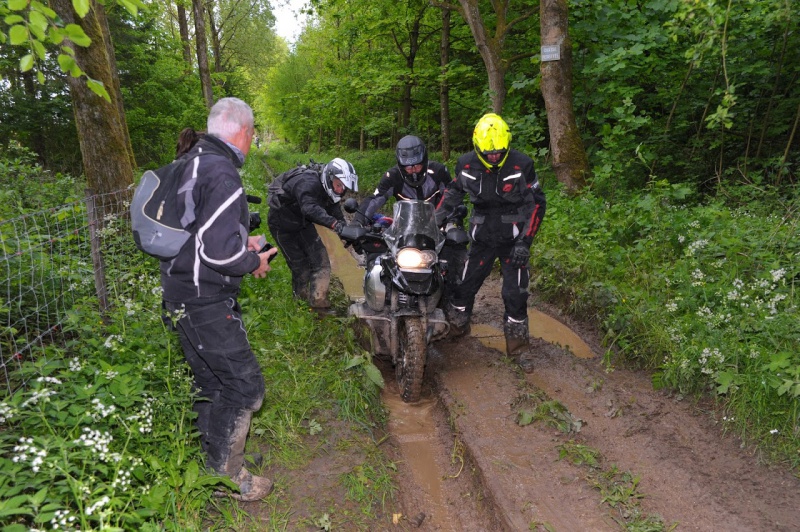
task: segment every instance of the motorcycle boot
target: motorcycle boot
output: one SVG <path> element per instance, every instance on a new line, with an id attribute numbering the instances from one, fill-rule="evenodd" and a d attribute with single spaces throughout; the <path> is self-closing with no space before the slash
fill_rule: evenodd
<path id="1" fill-rule="evenodd" d="M 331 272 L 330 268 L 322 268 L 321 270 L 312 272 L 310 284 L 310 307 L 318 316 L 322 317 L 336 314 L 332 308 L 328 296 L 330 285 L 330 276 Z"/>
<path id="2" fill-rule="evenodd" d="M 260 500 L 270 494 L 273 488 L 273 482 L 269 479 L 265 477 L 252 474 L 247 468 L 242 467 L 237 475 L 231 478 L 239 487 L 240 493 L 231 493 L 230 497 L 236 500 L 244 502 L 251 502 Z"/>
<path id="3" fill-rule="evenodd" d="M 239 487 L 239 493 L 215 492 L 214 496 L 229 496 L 237 501 L 249 502 L 259 500 L 267 496 L 273 490 L 273 482 L 266 477 L 254 475 L 244 467 L 244 453 L 245 445 L 250 426 L 252 411 L 246 409 L 236 418 L 232 432 L 229 438 L 229 445 L 227 449 L 223 450 L 224 460 L 214 468 L 219 474 L 229 476 L 234 483 Z"/>
<path id="4" fill-rule="evenodd" d="M 509 357 L 513 358 L 525 373 L 530 373 L 534 370 L 532 356 L 529 351 L 530 343 L 527 317 L 523 320 L 516 320 L 509 317 L 504 324 L 504 332 L 506 343 L 506 352 Z"/>
<path id="5" fill-rule="evenodd" d="M 451 303 L 448 303 L 445 308 L 445 314 L 450 326 L 449 337 L 454 338 L 470 334 L 471 329 L 470 324 L 470 314 L 465 307 L 456 306 Z"/>

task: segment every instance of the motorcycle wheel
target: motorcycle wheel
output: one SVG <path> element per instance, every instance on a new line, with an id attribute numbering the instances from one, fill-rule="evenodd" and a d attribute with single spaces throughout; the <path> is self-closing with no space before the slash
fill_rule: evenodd
<path id="1" fill-rule="evenodd" d="M 421 393 L 422 384 L 427 352 L 427 347 L 422 329 L 422 322 L 420 317 L 406 317 L 398 329 L 400 356 L 395 366 L 396 377 L 400 392 L 401 398 L 404 402 L 411 403 L 418 401 Z"/>

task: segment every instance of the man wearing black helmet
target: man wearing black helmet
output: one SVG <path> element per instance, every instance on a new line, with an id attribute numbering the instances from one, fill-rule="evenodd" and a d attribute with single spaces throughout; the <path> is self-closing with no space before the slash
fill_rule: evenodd
<path id="1" fill-rule="evenodd" d="M 280 190 L 269 198 L 268 226 L 292 273 L 292 284 L 295 297 L 307 301 L 312 309 L 321 314 L 327 314 L 331 308 L 328 298 L 331 270 L 331 264 L 326 250 L 314 226 L 316 224 L 327 227 L 339 235 L 346 224 L 339 202 L 347 190 L 358 191 L 358 178 L 351 163 L 336 157 L 318 171 L 310 167 L 302 167 L 288 171 L 275 179 L 282 179 Z"/>
<path id="2" fill-rule="evenodd" d="M 368 200 L 355 218 L 360 223 L 366 223 L 393 195 L 396 200 L 417 199 L 427 201 L 436 205 L 440 201 L 444 191 L 451 181 L 451 177 L 445 165 L 434 161 L 429 161 L 426 146 L 419 137 L 409 135 L 402 138 L 397 144 L 396 153 L 397 164 L 386 171 L 373 194 Z"/>
<path id="3" fill-rule="evenodd" d="M 408 135 L 398 141 L 396 149 L 396 164 L 385 172 L 372 196 L 365 201 L 354 218 L 359 223 L 366 224 L 374 215 L 392 196 L 397 200 L 423 200 L 438 206 L 446 189 L 452 181 L 449 171 L 444 164 L 429 160 L 427 149 L 423 141 L 418 136 Z M 441 254 L 441 258 L 447 261 L 449 265 L 447 282 L 448 288 L 447 293 L 460 280 L 460 276 L 466 256 L 466 250 L 446 245 Z"/>
<path id="4" fill-rule="evenodd" d="M 476 125 L 473 134 L 474 150 L 458 158 L 455 181 L 448 189 L 436 213 L 437 220 L 443 220 L 468 194 L 473 205 L 473 215 L 470 221 L 470 249 L 462 280 L 445 312 L 455 335 L 468 334 L 475 296 L 492 269 L 495 259 L 499 258 L 503 282 L 501 294 L 505 305 L 504 328 L 507 355 L 516 357 L 521 368 L 527 372 L 532 371 L 533 366 L 527 352 L 529 337 L 527 309 L 530 247 L 545 213 L 546 202 L 531 158 L 516 150 L 509 148 L 511 135 L 507 124 L 500 116 L 490 113 L 483 116 Z"/>

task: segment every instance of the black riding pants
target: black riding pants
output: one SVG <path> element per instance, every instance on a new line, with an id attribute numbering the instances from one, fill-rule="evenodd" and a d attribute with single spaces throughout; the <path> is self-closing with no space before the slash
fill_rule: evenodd
<path id="1" fill-rule="evenodd" d="M 193 372 L 195 392 L 199 395 L 193 409 L 198 413 L 197 426 L 201 436 L 201 444 L 207 456 L 207 467 L 222 472 L 226 468 L 231 452 L 236 421 L 244 416 L 249 420 L 249 415 L 260 408 L 265 394 L 265 385 L 261 369 L 250 347 L 241 317 L 240 307 L 235 299 L 229 299 L 208 305 L 190 306 L 166 302 L 165 307 L 172 317 L 178 317 L 177 328 L 186 360 Z"/>
<path id="2" fill-rule="evenodd" d="M 330 306 L 328 299 L 331 271 L 331 263 L 326 249 L 313 224 L 296 231 L 285 231 L 273 223 L 269 223 L 269 229 L 286 261 L 292 273 L 292 286 L 295 297 L 305 300 L 313 307 L 326 307 Z"/>
<path id="3" fill-rule="evenodd" d="M 529 267 L 517 268 L 510 265 L 510 256 L 514 243 L 496 245 L 473 241 L 470 246 L 461 284 L 454 287 L 452 303 L 455 307 L 464 307 L 467 313 L 471 315 L 476 295 L 486 278 L 491 272 L 495 259 L 500 259 L 501 272 L 503 280 L 501 292 L 505 308 L 504 320 L 511 318 L 515 320 L 522 320 L 527 318 L 527 303 L 528 297 Z"/>

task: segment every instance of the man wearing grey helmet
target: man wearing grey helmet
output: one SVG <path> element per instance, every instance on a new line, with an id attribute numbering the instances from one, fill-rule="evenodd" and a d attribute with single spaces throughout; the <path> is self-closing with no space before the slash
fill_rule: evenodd
<path id="1" fill-rule="evenodd" d="M 336 157 L 319 170 L 312 166 L 295 168 L 275 177 L 276 181 L 280 180 L 280 185 L 274 193 L 270 192 L 269 201 L 268 226 L 292 273 L 292 286 L 295 297 L 304 300 L 319 314 L 330 313 L 329 291 L 331 266 L 327 252 L 314 226 L 316 224 L 326 227 L 340 234 L 346 223 L 340 205 L 340 200 L 347 190 L 358 192 L 358 178 L 351 163 Z"/>

